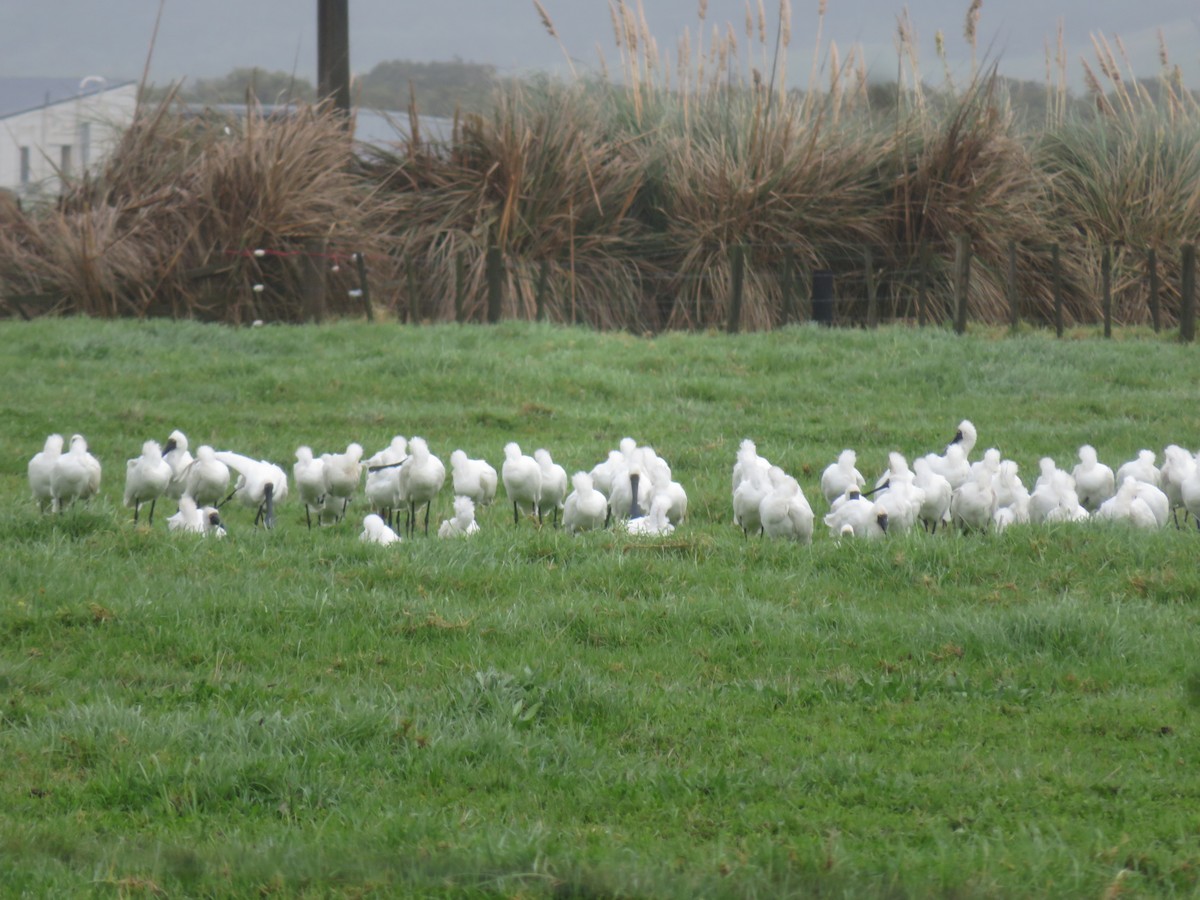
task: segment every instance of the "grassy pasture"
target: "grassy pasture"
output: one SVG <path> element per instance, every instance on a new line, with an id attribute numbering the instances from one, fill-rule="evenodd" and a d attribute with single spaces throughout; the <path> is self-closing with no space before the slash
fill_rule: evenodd
<path id="1" fill-rule="evenodd" d="M 729 472 L 740 437 L 798 477 L 820 517 L 819 473 L 845 445 L 857 448 L 863 471 L 883 470 L 888 449 L 913 455 L 942 447 L 965 416 L 1029 478 L 1042 454 L 1068 466 L 1084 441 L 1115 467 L 1143 447 L 1200 446 L 1192 349 L 1133 330 L 1110 342 L 979 332 L 960 339 L 939 330 L 825 331 L 803 328 L 745 335 L 667 333 L 654 339 L 534 325 L 405 327 L 356 323 L 238 330 L 186 323 L 47 320 L 0 324 L 0 370 L 7 388 L 0 410 L 0 580 L 0 882 L 6 895 L 188 896 L 421 894 L 467 896 L 1147 896 L 1198 892 L 1200 783 L 1195 776 L 1200 535 L 1192 528 L 1145 534 L 1110 526 L 1014 527 L 1001 536 L 912 535 L 870 545 L 836 544 L 820 528 L 811 548 L 745 539 L 730 523 Z M 668 540 L 636 542 L 609 532 L 575 538 L 506 517 L 502 504 L 481 514 L 483 532 L 467 542 L 418 538 L 393 549 L 361 546 L 354 524 L 306 532 L 302 507 L 289 500 L 273 534 L 251 529 L 252 512 L 228 507 L 229 539 L 203 542 L 167 535 L 161 505 L 153 528 L 133 525 L 119 501 L 125 459 L 178 426 L 191 438 L 287 464 L 299 443 L 330 451 L 357 439 L 372 453 L 396 433 L 425 436 L 443 460 L 458 446 L 499 463 L 506 440 L 548 448 L 570 471 L 591 466 L 626 433 L 659 449 L 691 494 L 690 521 Z M 39 516 L 27 496 L 24 464 L 53 430 L 84 433 L 106 469 L 100 500 L 56 518 Z M 434 516 L 451 513 L 447 488 Z"/>

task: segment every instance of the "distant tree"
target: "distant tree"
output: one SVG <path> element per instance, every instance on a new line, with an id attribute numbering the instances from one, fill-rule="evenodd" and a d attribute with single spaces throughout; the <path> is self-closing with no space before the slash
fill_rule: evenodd
<path id="1" fill-rule="evenodd" d="M 395 110 L 408 108 L 410 97 L 415 97 L 418 110 L 425 115 L 452 116 L 456 109 L 466 112 L 480 112 L 489 107 L 496 80 L 496 68 L 492 65 L 467 62 L 457 58 L 451 61 L 423 62 L 392 60 L 379 63 L 361 78 L 355 88 L 357 104 L 369 108 Z"/>
<path id="2" fill-rule="evenodd" d="M 200 78 L 182 82 L 178 92 L 179 99 L 189 103 L 210 104 L 239 104 L 245 102 L 249 91 L 262 105 L 285 104 L 291 102 L 310 102 L 316 99 L 316 92 L 312 82 L 285 72 L 243 67 L 235 69 L 226 75 L 214 78 Z M 151 98 L 160 97 L 166 93 L 166 89 L 156 87 L 150 93 Z"/>

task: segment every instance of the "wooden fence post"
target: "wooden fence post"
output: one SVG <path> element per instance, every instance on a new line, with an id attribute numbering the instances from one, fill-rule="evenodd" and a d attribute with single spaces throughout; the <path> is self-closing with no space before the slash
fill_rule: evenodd
<path id="1" fill-rule="evenodd" d="M 455 256 L 455 282 L 454 291 L 455 321 L 459 324 L 463 324 L 465 311 L 466 286 L 467 269 L 465 251 L 459 249 Z"/>
<path id="2" fill-rule="evenodd" d="M 359 282 L 359 289 L 366 316 L 368 321 L 374 321 L 374 316 L 364 256 L 361 252 L 355 252 L 353 256 L 356 266 Z"/>
<path id="3" fill-rule="evenodd" d="M 955 279 L 956 311 L 955 320 L 955 332 L 959 334 L 966 332 L 970 275 L 971 251 L 971 245 L 969 236 L 964 234 L 956 236 Z"/>
<path id="4" fill-rule="evenodd" d="M 730 248 L 731 262 L 731 269 L 730 300 L 727 330 L 728 334 L 736 334 L 740 327 L 740 321 L 743 297 L 745 269 L 745 247 L 741 244 L 735 244 Z"/>
<path id="5" fill-rule="evenodd" d="M 791 323 L 795 317 L 795 297 L 797 282 L 795 270 L 795 259 L 791 253 L 785 255 L 783 263 L 782 294 L 782 323 L 785 327 Z"/>
<path id="6" fill-rule="evenodd" d="M 927 320 L 928 290 L 929 278 L 929 250 L 926 242 L 922 241 L 919 246 L 918 253 L 918 285 L 917 302 L 918 324 L 921 328 L 925 327 Z"/>
<path id="7" fill-rule="evenodd" d="M 315 239 L 304 242 L 301 261 L 302 279 L 302 312 L 304 321 L 323 322 L 326 310 L 326 268 L 323 264 L 324 250 L 325 246 L 323 241 Z"/>
<path id="8" fill-rule="evenodd" d="M 1160 288 L 1156 249 L 1150 248 L 1147 254 L 1147 262 L 1149 281 L 1149 303 L 1153 330 L 1156 334 L 1160 332 L 1161 328 L 1160 303 Z"/>
<path id="9" fill-rule="evenodd" d="M 503 292 L 502 288 L 504 275 L 502 254 L 500 248 L 491 242 L 487 249 L 485 268 L 487 287 L 487 322 L 494 325 L 500 321 Z"/>
<path id="10" fill-rule="evenodd" d="M 1112 338 L 1112 307 L 1113 303 L 1112 286 L 1112 254 L 1110 245 L 1106 245 L 1103 251 L 1101 264 L 1102 284 L 1102 296 L 1104 327 L 1104 338 Z"/>
<path id="11" fill-rule="evenodd" d="M 1195 336 L 1195 286 L 1196 248 L 1194 244 L 1188 243 L 1182 246 L 1182 259 L 1180 333 L 1180 340 L 1186 343 L 1191 343 Z"/>
<path id="12" fill-rule="evenodd" d="M 1019 312 L 1018 272 L 1017 259 L 1017 242 L 1010 239 L 1008 246 L 1008 264 L 1007 281 L 1008 297 L 1010 305 L 1010 327 L 1013 334 L 1018 332 L 1020 323 Z"/>
<path id="13" fill-rule="evenodd" d="M 1064 316 L 1062 282 L 1061 251 L 1059 243 L 1054 243 L 1052 247 L 1052 282 L 1055 322 L 1056 336 L 1062 339 L 1064 332 Z"/>
<path id="14" fill-rule="evenodd" d="M 541 322 L 545 321 L 545 299 L 548 287 L 549 269 L 549 263 L 548 259 L 544 258 L 540 261 L 535 294 L 535 317 L 536 321 Z"/>
<path id="15" fill-rule="evenodd" d="M 863 252 L 863 258 L 865 273 L 867 297 L 867 328 L 876 329 L 879 323 L 877 292 L 874 274 L 873 253 L 870 246 L 865 246 Z"/>
<path id="16" fill-rule="evenodd" d="M 405 271 L 407 302 L 406 309 L 406 321 L 419 324 L 421 318 L 417 292 L 416 266 L 411 257 L 406 260 Z"/>

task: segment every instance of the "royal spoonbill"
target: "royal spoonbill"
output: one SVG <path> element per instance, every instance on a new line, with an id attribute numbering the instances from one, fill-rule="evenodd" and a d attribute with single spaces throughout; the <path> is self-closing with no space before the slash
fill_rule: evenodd
<path id="1" fill-rule="evenodd" d="M 331 513 L 334 520 L 339 522 L 344 516 L 346 510 L 362 480 L 362 462 L 363 448 L 359 443 L 351 442 L 343 453 L 321 454 L 325 487 L 324 491 L 325 503 L 327 510 L 332 505 Z"/>
<path id="2" fill-rule="evenodd" d="M 363 522 L 363 530 L 360 535 L 360 540 L 364 542 L 385 545 L 401 542 L 403 538 L 387 525 L 379 515 L 373 513 L 365 516 Z"/>
<path id="3" fill-rule="evenodd" d="M 203 536 L 211 535 L 218 538 L 225 536 L 226 531 L 216 508 L 212 506 L 199 507 L 194 499 L 186 493 L 179 498 L 179 507 L 177 512 L 167 519 L 168 530 L 199 534 Z"/>
<path id="4" fill-rule="evenodd" d="M 293 477 L 298 495 L 305 508 L 307 528 L 311 529 L 311 519 L 310 510 L 317 510 L 319 520 L 324 507 L 326 486 L 325 463 L 324 457 L 315 457 L 310 446 L 302 445 L 295 452 L 296 461 L 293 465 Z"/>
<path id="5" fill-rule="evenodd" d="M 933 470 L 927 458 L 922 457 L 913 461 L 913 485 L 923 492 L 924 498 L 918 513 L 918 517 L 927 531 L 935 534 L 938 526 L 949 521 L 949 511 L 953 490 L 948 480 L 943 476 Z"/>
<path id="6" fill-rule="evenodd" d="M 233 492 L 226 499 L 236 498 L 244 506 L 256 509 L 255 526 L 261 521 L 266 528 L 273 529 L 275 523 L 274 506 L 287 500 L 288 482 L 285 471 L 277 465 L 265 460 L 256 460 L 232 451 L 216 451 L 214 457 L 238 475 Z"/>
<path id="7" fill-rule="evenodd" d="M 454 500 L 454 515 L 440 524 L 437 535 L 441 538 L 470 536 L 478 532 L 480 527 L 475 519 L 475 505 L 473 500 L 466 496 L 456 496 Z"/>
<path id="8" fill-rule="evenodd" d="M 856 451 L 852 449 L 844 449 L 839 455 L 837 461 L 826 467 L 822 474 L 821 481 L 821 489 L 827 503 L 831 505 L 835 499 L 842 495 L 852 487 L 862 488 L 865 484 L 865 478 L 857 468 L 857 458 Z"/>
<path id="9" fill-rule="evenodd" d="M 1160 470 L 1162 482 L 1161 486 L 1170 503 L 1173 520 L 1178 528 L 1177 510 L 1184 507 L 1182 493 L 1182 485 L 1196 469 L 1196 460 L 1189 451 L 1173 443 L 1164 449 L 1164 462 Z M 1187 513 L 1185 508 L 1185 518 Z"/>
<path id="10" fill-rule="evenodd" d="M 564 467 L 554 462 L 549 452 L 542 447 L 534 451 L 534 457 L 541 470 L 541 487 L 538 503 L 539 519 L 541 519 L 547 510 L 553 510 L 553 525 L 558 528 L 559 518 L 567 493 L 567 475 Z"/>
<path id="11" fill-rule="evenodd" d="M 152 525 L 156 500 L 165 493 L 173 475 L 172 469 L 163 456 L 161 447 L 156 441 L 148 440 L 143 443 L 141 456 L 127 460 L 126 478 L 124 492 L 124 506 L 134 509 L 134 523 L 138 521 L 140 505 L 145 502 L 150 502 L 149 521 Z"/>
<path id="12" fill-rule="evenodd" d="M 414 437 L 408 442 L 409 456 L 400 467 L 400 492 L 409 504 L 409 516 L 408 531 L 411 536 L 415 531 L 417 509 L 421 506 L 425 506 L 424 532 L 427 536 L 431 503 L 443 486 L 446 473 L 445 467 L 441 460 L 430 452 L 426 440 L 421 437 Z"/>
<path id="13" fill-rule="evenodd" d="M 992 523 L 996 507 L 996 495 L 992 483 L 992 475 L 984 468 L 979 468 L 959 489 L 955 491 L 951 501 L 950 512 L 952 522 L 962 531 L 986 531 Z"/>
<path id="14" fill-rule="evenodd" d="M 779 481 L 761 500 L 758 513 L 764 537 L 790 540 L 805 544 L 811 543 L 813 534 L 814 513 L 796 479 L 789 475 L 784 475 Z"/>
<path id="15" fill-rule="evenodd" d="M 61 454 L 53 465 L 50 475 L 53 511 L 59 512 L 76 500 L 85 501 L 98 493 L 102 475 L 101 464 L 89 451 L 86 439 L 81 434 L 73 434 L 70 440 L 68 452 Z"/>
<path id="16" fill-rule="evenodd" d="M 1116 473 L 1116 482 L 1123 485 L 1125 477 L 1133 477 L 1137 480 L 1161 488 L 1161 474 L 1156 464 L 1156 455 L 1154 451 L 1146 449 L 1141 449 L 1136 458 L 1125 463 L 1119 467 Z"/>
<path id="17" fill-rule="evenodd" d="M 177 501 L 186 491 L 186 477 L 189 466 L 194 462 L 193 457 L 189 450 L 188 438 L 180 430 L 173 430 L 162 447 L 163 457 L 171 468 L 172 476 L 165 493 L 170 498 Z"/>
<path id="18" fill-rule="evenodd" d="M 1079 462 L 1071 472 L 1076 484 L 1076 491 L 1080 504 L 1090 513 L 1095 511 L 1116 492 L 1115 476 L 1112 469 L 1099 461 L 1097 453 L 1093 446 L 1085 444 L 1078 449 Z"/>
<path id="19" fill-rule="evenodd" d="M 520 512 L 526 507 L 531 513 L 539 508 L 541 493 L 542 469 L 533 457 L 522 454 L 519 444 L 510 442 L 504 446 L 505 459 L 501 471 L 501 476 L 508 498 L 513 503 L 514 517 L 514 525 L 518 524 Z"/>
<path id="20" fill-rule="evenodd" d="M 229 468 L 218 460 L 212 447 L 208 445 L 201 445 L 197 450 L 193 461 L 186 472 L 184 493 L 192 497 L 199 506 L 214 506 L 225 496 L 231 476 Z"/>
<path id="21" fill-rule="evenodd" d="M 659 494 L 651 501 L 650 508 L 646 515 L 631 518 L 624 522 L 623 526 L 630 535 L 658 536 L 667 536 L 673 533 L 674 527 L 670 522 L 667 515 L 670 504 L 669 497 Z"/>
<path id="22" fill-rule="evenodd" d="M 53 504 L 53 493 L 51 483 L 51 476 L 55 463 L 62 454 L 64 442 L 62 435 L 56 433 L 48 436 L 45 440 L 43 450 L 34 455 L 30 460 L 27 467 L 28 480 L 33 499 L 44 514 Z"/>
<path id="23" fill-rule="evenodd" d="M 564 503 L 563 518 L 563 525 L 568 533 L 576 533 L 594 530 L 604 527 L 608 512 L 608 502 L 605 495 L 594 487 L 594 479 L 590 473 L 581 471 L 572 476 L 573 491 L 567 497 Z"/>
<path id="24" fill-rule="evenodd" d="M 880 539 L 886 536 L 889 525 L 888 515 L 885 508 L 865 497 L 855 488 L 850 488 L 823 519 L 831 534 L 834 538 L 851 536 L 862 539 Z"/>
<path id="25" fill-rule="evenodd" d="M 498 475 L 495 469 L 484 459 L 471 459 L 463 449 L 456 449 L 451 455 L 452 485 L 455 495 L 469 497 L 477 507 L 489 506 L 494 500 L 498 484 Z"/>

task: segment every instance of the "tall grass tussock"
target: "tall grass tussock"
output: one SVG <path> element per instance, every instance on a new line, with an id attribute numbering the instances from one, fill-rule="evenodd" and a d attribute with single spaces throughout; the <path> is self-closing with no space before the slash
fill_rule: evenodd
<path id="1" fill-rule="evenodd" d="M 252 105 L 238 122 L 184 116 L 170 99 L 142 110 L 103 171 L 70 183 L 53 209 L 0 208 L 0 294 L 49 296 L 55 310 L 101 315 L 171 315 L 239 322 L 254 318 L 296 320 L 312 315 L 302 297 L 317 281 L 328 288 L 330 313 L 357 313 L 351 252 L 367 255 L 375 300 L 408 320 L 483 319 L 488 313 L 488 255 L 502 259 L 499 315 L 643 330 L 708 327 L 726 321 L 735 246 L 747 248 L 742 324 L 766 329 L 786 320 L 814 270 L 834 270 L 842 300 L 866 297 L 868 275 L 889 318 L 915 319 L 918 295 L 935 321 L 951 316 L 955 238 L 969 236 L 974 260 L 969 307 L 973 320 L 1005 322 L 1010 244 L 1015 246 L 1020 314 L 1029 321 L 1050 322 L 1055 311 L 1050 247 L 1060 246 L 1063 311 L 1068 324 L 1100 320 L 1102 248 L 1114 248 L 1115 319 L 1130 324 L 1149 321 L 1147 252 L 1156 251 L 1164 323 L 1179 317 L 1179 246 L 1196 238 L 1200 204 L 1200 108 L 1162 45 L 1160 76 L 1151 82 L 1134 79 L 1120 42 L 1095 41 L 1096 68 L 1084 61 L 1092 109 L 1069 103 L 1062 38 L 1047 58 L 1044 120 L 1033 124 L 1017 114 L 997 66 L 976 54 L 982 4 L 971 3 L 962 32 L 971 49 L 971 71 L 955 77 L 938 33 L 943 85 L 933 88 L 922 74 L 915 27 L 906 12 L 897 21 L 898 78 L 887 90 L 869 81 L 862 51 L 824 40 L 825 3 L 819 5 L 806 89 L 788 87 L 789 62 L 795 42 L 790 4 L 748 6 L 743 24 L 711 23 L 701 1 L 696 25 L 668 52 L 649 30 L 640 4 L 621 1 L 611 7 L 616 62 L 600 58 L 600 73 L 500 83 L 490 112 L 459 116 L 449 136 L 431 138 L 412 107 L 409 132 L 389 147 L 353 147 L 337 117 L 317 106 L 270 117 Z M 546 7 L 534 4 L 543 26 L 554 40 L 558 31 Z"/>

